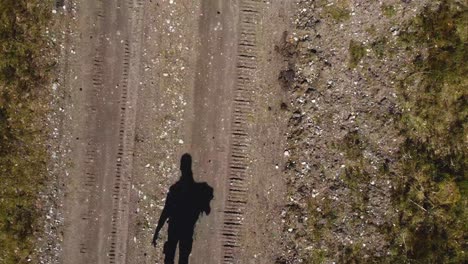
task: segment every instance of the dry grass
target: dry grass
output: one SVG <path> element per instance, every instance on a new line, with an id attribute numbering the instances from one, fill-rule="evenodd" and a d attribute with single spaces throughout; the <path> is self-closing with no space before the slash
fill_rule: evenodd
<path id="1" fill-rule="evenodd" d="M 0 263 L 23 263 L 32 251 L 34 246 L 33 234 L 37 229 L 36 223 L 38 216 L 38 212 L 36 203 L 39 190 L 45 177 L 46 151 L 44 143 L 46 132 L 44 119 L 47 109 L 47 96 L 48 70 L 51 66 L 44 57 L 47 47 L 46 27 L 50 19 L 50 9 L 52 5 L 50 1 L 30 0 L 2 0 L 0 4 L 0 154 L 0 175 L 1 179 L 0 202 Z"/>
<path id="2" fill-rule="evenodd" d="M 449 1 L 443 1 L 437 8 L 424 10 L 407 28 L 402 35 L 403 43 L 409 48 L 423 46 L 426 51 L 416 48 L 421 53 L 416 55 L 413 64 L 414 71 L 401 81 L 400 90 L 403 99 L 402 104 L 404 109 L 400 124 L 403 135 L 407 138 L 402 150 L 400 162 L 400 184 L 394 195 L 395 202 L 400 210 L 400 222 L 392 233 L 404 247 L 395 246 L 395 254 L 417 263 L 462 263 L 466 258 L 465 235 L 467 231 L 467 198 L 466 155 L 467 143 L 466 139 L 468 110 L 467 106 L 468 92 L 468 68 L 466 64 L 468 57 L 466 49 L 468 12 L 466 4 Z"/>

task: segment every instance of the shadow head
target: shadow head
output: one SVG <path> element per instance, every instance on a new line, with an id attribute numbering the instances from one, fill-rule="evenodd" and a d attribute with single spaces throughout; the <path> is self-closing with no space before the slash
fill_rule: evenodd
<path id="1" fill-rule="evenodd" d="M 190 154 L 186 153 L 180 158 L 180 169 L 182 173 L 182 178 L 192 178 L 192 157 Z"/>

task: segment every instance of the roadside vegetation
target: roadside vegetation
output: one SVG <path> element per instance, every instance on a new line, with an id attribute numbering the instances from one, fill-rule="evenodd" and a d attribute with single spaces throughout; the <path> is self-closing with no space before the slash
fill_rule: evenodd
<path id="1" fill-rule="evenodd" d="M 47 90 L 48 76 L 51 66 L 50 62 L 47 58 L 48 48 L 46 32 L 50 19 L 52 2 L 39 0 L 1 0 L 0 5 L 0 178 L 1 185 L 0 192 L 0 263 L 26 263 L 34 248 L 34 235 L 39 229 L 37 222 L 39 215 L 39 209 L 37 204 L 38 194 L 46 174 L 46 149 L 45 145 L 46 129 L 45 117 L 47 109 L 48 94 Z"/>
<path id="2" fill-rule="evenodd" d="M 444 1 L 436 8 L 426 8 L 416 19 L 411 22 L 401 35 L 402 44 L 411 50 L 422 45 L 423 49 L 416 48 L 418 52 L 413 61 L 413 71 L 401 81 L 399 90 L 402 97 L 402 105 L 403 111 L 400 122 L 401 130 L 406 139 L 403 147 L 399 166 L 401 171 L 399 186 L 394 194 L 394 200 L 400 212 L 399 223 L 393 232 L 396 244 L 405 246 L 396 248 L 394 253 L 406 261 L 412 260 L 413 263 L 462 263 L 466 261 L 467 203 L 468 182 L 466 177 L 467 165 L 468 71 L 468 54 L 466 49 L 468 33 L 468 6 L 462 1 Z"/>
<path id="3" fill-rule="evenodd" d="M 409 73 L 399 80 L 397 90 L 399 94 L 401 111 L 395 114 L 396 125 L 404 139 L 398 160 L 393 164 L 384 164 L 380 170 L 381 175 L 396 176 L 396 187 L 392 194 L 393 207 L 397 210 L 397 222 L 387 230 L 391 251 L 387 260 L 393 263 L 463 263 L 467 260 L 466 234 L 468 230 L 467 199 L 468 183 L 466 173 L 467 167 L 468 71 L 468 54 L 466 49 L 468 34 L 468 5 L 455 1 L 443 1 L 437 5 L 429 5 L 414 19 L 407 24 L 400 34 L 398 43 L 402 52 L 407 52 L 412 59 Z M 357 133 L 350 133 L 341 144 L 341 150 L 345 151 L 348 163 L 353 165 L 346 169 L 343 178 L 347 185 L 353 190 L 369 181 L 365 168 L 368 162 L 362 158 L 365 142 Z M 349 45 L 349 66 L 354 69 L 365 55 L 366 47 L 352 40 Z M 383 37 L 369 45 L 379 59 L 385 57 L 387 50 L 386 38 Z M 395 14 L 393 7 L 383 5 L 384 16 L 391 17 Z M 352 198 L 359 200 L 353 204 L 366 204 L 359 202 L 361 192 L 354 192 Z M 346 257 L 346 261 L 359 261 L 352 254 Z"/>
<path id="4" fill-rule="evenodd" d="M 296 29 L 304 34 L 293 54 L 288 71 L 293 71 L 294 81 L 285 84 L 291 92 L 291 116 L 289 126 L 288 149 L 289 159 L 285 169 L 288 176 L 288 212 L 285 218 L 286 250 L 276 263 L 297 263 L 292 261 L 299 259 L 305 263 L 467 263 L 466 235 L 468 231 L 467 199 L 468 101 L 468 56 L 466 48 L 468 37 L 468 5 L 466 1 L 399 1 L 375 3 L 352 3 L 347 8 L 347 1 L 304 1 L 297 16 Z M 346 18 L 346 9 L 363 16 Z M 322 19 L 314 25 L 309 24 L 310 17 L 318 17 Z M 305 10 L 316 4 L 320 7 L 304 15 Z M 370 20 L 376 23 L 359 23 Z"/>

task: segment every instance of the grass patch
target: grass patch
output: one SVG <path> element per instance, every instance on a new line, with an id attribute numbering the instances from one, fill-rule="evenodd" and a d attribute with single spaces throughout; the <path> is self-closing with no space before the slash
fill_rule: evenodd
<path id="1" fill-rule="evenodd" d="M 320 2 L 319 4 L 323 6 L 324 14 L 334 19 L 334 20 L 338 22 L 342 22 L 347 20 L 350 18 L 349 1 L 347 0 L 339 0 L 334 3 L 330 4 L 325 1 Z"/>
<path id="2" fill-rule="evenodd" d="M 468 109 L 467 105 L 468 93 L 468 70 L 466 63 L 468 56 L 466 49 L 468 12 L 468 8 L 464 2 L 442 1 L 437 8 L 427 8 L 411 23 L 401 35 L 401 39 L 409 49 L 419 51 L 422 46 L 426 51 L 414 57 L 413 72 L 400 82 L 400 93 L 404 110 L 400 122 L 402 134 L 407 138 L 402 150 L 400 165 L 402 178 L 394 194 L 394 200 L 400 212 L 400 221 L 393 234 L 399 240 L 393 251 L 395 256 L 414 263 L 463 263 L 466 259 L 466 246 L 465 235 L 468 230 L 466 225 L 468 221 L 466 209 L 467 205 L 466 192 L 467 180 L 466 173 L 467 125 Z"/>
<path id="3" fill-rule="evenodd" d="M 39 216 L 36 202 L 38 193 L 45 178 L 47 153 L 44 143 L 46 130 L 44 119 L 47 109 L 47 91 L 46 87 L 49 82 L 47 76 L 51 65 L 44 57 L 47 50 L 47 38 L 44 34 L 50 19 L 52 2 L 36 0 L 2 0 L 0 4 L 0 151 L 0 175 L 1 179 L 0 202 L 0 263 L 25 263 L 27 258 L 32 252 L 34 248 L 34 241 L 33 234 L 38 229 L 36 224 Z"/>
<path id="4" fill-rule="evenodd" d="M 340 258 L 340 262 L 343 263 L 348 263 L 353 264 L 362 263 L 362 257 L 360 253 L 361 253 L 362 248 L 360 244 L 358 243 L 353 244 L 355 245 L 349 245 L 344 247 L 341 254 Z"/>
<path id="5" fill-rule="evenodd" d="M 366 139 L 357 131 L 350 131 L 352 132 L 348 132 L 338 146 L 339 149 L 345 152 L 346 156 L 348 160 L 358 160 L 363 158 L 363 151 L 368 144 Z"/>
<path id="6" fill-rule="evenodd" d="M 307 205 L 308 215 L 307 213 L 308 219 L 306 223 L 307 229 L 307 234 L 311 240 L 317 241 L 323 239 L 329 238 L 330 236 L 331 230 L 334 224 L 338 219 L 337 209 L 332 206 L 332 201 L 328 198 L 323 198 L 318 199 L 314 198 L 310 198 Z"/>
<path id="7" fill-rule="evenodd" d="M 395 6 L 389 5 L 385 5 L 385 4 L 381 6 L 381 8 L 383 15 L 389 18 L 393 17 L 396 13 L 396 11 L 394 7 Z"/>
<path id="8" fill-rule="evenodd" d="M 351 68 L 355 68 L 361 60 L 366 54 L 366 50 L 364 46 L 362 43 L 352 40 L 351 40 L 349 44 L 349 67 Z"/>
<path id="9" fill-rule="evenodd" d="M 313 249 L 310 255 L 305 262 L 307 264 L 312 264 L 323 263 L 326 261 L 327 253 L 323 250 L 317 249 Z"/>
<path id="10" fill-rule="evenodd" d="M 387 39 L 384 37 L 378 39 L 371 44 L 371 48 L 372 50 L 375 54 L 378 59 L 382 59 L 383 58 L 385 54 L 385 50 L 387 45 Z"/>

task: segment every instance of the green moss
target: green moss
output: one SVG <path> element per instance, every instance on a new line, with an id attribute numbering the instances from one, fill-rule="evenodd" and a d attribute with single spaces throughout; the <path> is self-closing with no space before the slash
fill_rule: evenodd
<path id="1" fill-rule="evenodd" d="M 366 50 L 364 46 L 359 42 L 352 40 L 351 40 L 349 44 L 349 64 L 350 68 L 355 68 L 361 60 L 366 54 Z"/>
<path id="2" fill-rule="evenodd" d="M 37 229 L 38 210 L 36 206 L 37 196 L 45 177 L 46 165 L 46 151 L 44 143 L 47 130 L 43 121 L 47 110 L 47 92 L 49 61 L 43 58 L 47 48 L 47 39 L 44 34 L 50 18 L 51 1 L 28 0 L 2 0 L 0 4 L 0 76 L 0 173 L 1 177 L 0 202 L 0 263 L 22 263 L 32 253 L 34 246 L 33 234 Z"/>

